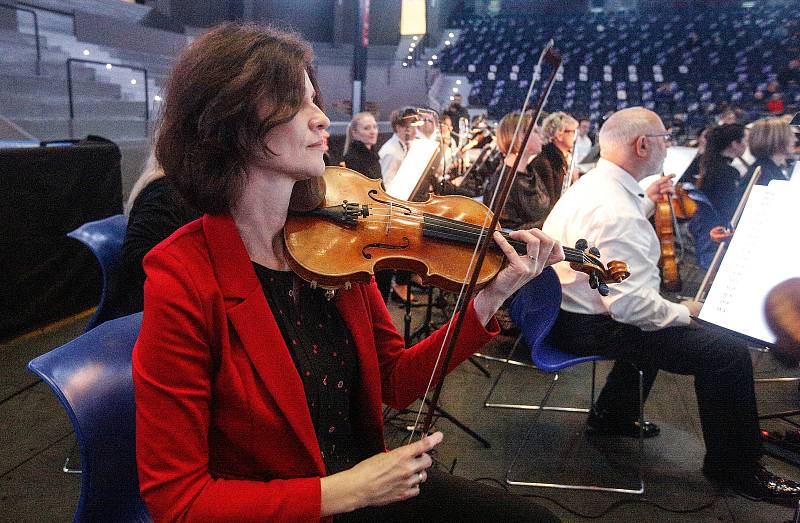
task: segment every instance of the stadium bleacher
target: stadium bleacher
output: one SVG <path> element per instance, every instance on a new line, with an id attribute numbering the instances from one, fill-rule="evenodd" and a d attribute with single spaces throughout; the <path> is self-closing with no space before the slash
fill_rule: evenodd
<path id="1" fill-rule="evenodd" d="M 451 25 L 460 31 L 459 39 L 442 53 L 440 67 L 445 74 L 466 75 L 473 87 L 468 100 L 471 106 L 485 106 L 491 117 L 497 118 L 520 106 L 529 85 L 536 59 L 548 39 L 553 38 L 563 57 L 563 69 L 549 99 L 549 105 L 588 117 L 595 122 L 607 112 L 635 105 L 643 105 L 656 111 L 668 122 L 677 114 L 684 115 L 687 132 L 696 132 L 727 104 L 746 111 L 751 120 L 766 111 L 765 103 L 774 89 L 782 93 L 786 111 L 796 111 L 800 106 L 800 87 L 795 83 L 777 83 L 791 58 L 798 56 L 797 30 L 800 24 L 789 7 L 764 3 L 750 8 L 730 8 L 713 12 L 671 11 L 637 14 L 627 12 L 521 18 L 511 14 L 488 17 L 458 18 Z"/>

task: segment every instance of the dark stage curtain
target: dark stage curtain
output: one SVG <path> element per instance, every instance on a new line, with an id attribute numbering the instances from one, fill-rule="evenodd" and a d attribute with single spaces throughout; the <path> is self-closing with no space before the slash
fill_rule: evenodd
<path id="1" fill-rule="evenodd" d="M 89 136 L 86 140 L 43 145 L 39 147 L 0 149 L 0 290 L 0 339 L 20 334 L 46 322 L 62 318 L 98 304 L 101 290 L 100 268 L 91 252 L 80 242 L 67 237 L 66 233 L 86 222 L 99 219 L 122 212 L 120 151 L 116 144 L 102 138 Z"/>

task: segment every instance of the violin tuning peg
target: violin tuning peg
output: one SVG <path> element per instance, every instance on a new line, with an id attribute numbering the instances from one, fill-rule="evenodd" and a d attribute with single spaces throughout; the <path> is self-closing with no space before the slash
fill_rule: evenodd
<path id="1" fill-rule="evenodd" d="M 609 288 L 607 284 L 602 282 L 598 285 L 598 291 L 601 296 L 608 296 L 609 292 Z"/>
<path id="2" fill-rule="evenodd" d="M 592 273 L 589 277 L 589 284 L 592 289 L 597 289 L 599 285 L 600 284 L 599 279 L 596 273 Z"/>
<path id="3" fill-rule="evenodd" d="M 600 252 L 598 248 L 596 247 L 591 247 L 589 250 L 590 253 L 595 256 L 598 257 L 600 256 Z"/>
<path id="4" fill-rule="evenodd" d="M 582 251 L 584 251 L 588 246 L 588 242 L 584 239 L 579 239 L 576 243 L 575 245 L 575 249 Z"/>

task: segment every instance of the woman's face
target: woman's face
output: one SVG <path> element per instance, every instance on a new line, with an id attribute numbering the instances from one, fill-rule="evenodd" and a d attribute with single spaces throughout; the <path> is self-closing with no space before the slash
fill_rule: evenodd
<path id="1" fill-rule="evenodd" d="M 266 153 L 266 157 L 262 164 L 266 169 L 287 175 L 296 180 L 306 179 L 323 175 L 325 167 L 323 157 L 325 149 L 323 135 L 330 122 L 326 115 L 312 102 L 315 94 L 312 84 L 306 72 L 305 77 L 305 92 L 302 105 L 298 113 L 289 121 L 273 128 L 265 135 L 265 143 L 274 154 Z"/>
<path id="2" fill-rule="evenodd" d="M 360 141 L 369 147 L 373 146 L 377 143 L 378 133 L 377 123 L 372 115 L 368 115 L 360 118 L 355 122 L 352 128 L 352 138 L 356 140 Z"/>

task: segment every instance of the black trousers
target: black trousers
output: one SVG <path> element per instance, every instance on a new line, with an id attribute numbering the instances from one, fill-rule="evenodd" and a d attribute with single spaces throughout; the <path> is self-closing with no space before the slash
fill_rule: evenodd
<path id="1" fill-rule="evenodd" d="M 495 523 L 516 522 L 556 522 L 561 521 L 548 510 L 527 498 L 512 494 L 504 490 L 455 476 L 442 471 L 429 469 L 427 481 L 421 486 L 419 495 L 413 498 L 382 507 L 369 507 L 346 514 L 338 515 L 333 519 L 337 522 L 455 522 L 462 521 Z"/>
<path id="2" fill-rule="evenodd" d="M 554 327 L 553 334 L 559 346 L 569 352 L 581 355 L 600 355 L 617 360 L 597 401 L 596 408 L 607 413 L 613 419 L 624 421 L 637 419 L 639 410 L 638 385 L 638 367 L 644 374 L 644 396 L 645 400 L 659 370 L 695 376 L 695 389 L 706 450 L 705 467 L 716 470 L 740 470 L 754 464 L 761 456 L 761 439 L 758 423 L 752 364 L 746 344 L 732 336 L 697 326 L 667 328 L 656 331 L 643 331 L 637 327 L 617 322 L 604 315 L 587 315 L 571 313 L 562 310 Z"/>

